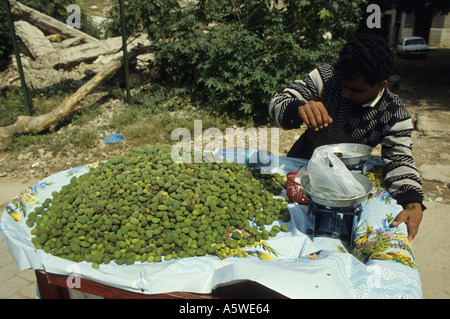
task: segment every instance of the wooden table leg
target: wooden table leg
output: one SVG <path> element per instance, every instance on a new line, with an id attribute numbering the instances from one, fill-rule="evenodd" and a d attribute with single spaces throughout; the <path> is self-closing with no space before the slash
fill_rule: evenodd
<path id="1" fill-rule="evenodd" d="M 58 286 L 50 283 L 45 273 L 41 273 L 39 270 L 35 270 L 36 277 L 41 299 L 70 299 L 70 295 L 67 287 Z"/>

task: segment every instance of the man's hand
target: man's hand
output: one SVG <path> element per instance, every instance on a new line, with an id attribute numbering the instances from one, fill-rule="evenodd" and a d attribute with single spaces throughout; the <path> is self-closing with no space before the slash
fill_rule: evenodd
<path id="1" fill-rule="evenodd" d="M 315 101 L 311 101 L 306 104 L 299 107 L 296 115 L 301 118 L 306 125 L 310 128 L 312 128 L 316 131 L 325 127 L 332 123 L 332 119 L 329 115 L 323 103 Z"/>
<path id="2" fill-rule="evenodd" d="M 409 234 L 408 239 L 412 241 L 417 234 L 420 222 L 421 222 L 423 215 L 422 204 L 415 202 L 408 202 L 403 205 L 404 210 L 400 212 L 396 218 L 392 223 L 391 226 L 395 227 L 404 221 L 407 226 L 408 232 Z"/>

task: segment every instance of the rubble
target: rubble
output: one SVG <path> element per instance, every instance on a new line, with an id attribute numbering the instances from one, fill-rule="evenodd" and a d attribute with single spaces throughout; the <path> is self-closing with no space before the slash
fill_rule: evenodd
<path id="1" fill-rule="evenodd" d="M 78 90 L 70 97 L 65 100 L 54 110 L 47 114 L 35 117 L 20 116 L 9 126 L 0 127 L 0 150 L 5 148 L 12 133 L 20 134 L 32 131 L 40 131 L 47 128 L 63 117 L 79 109 L 79 103 L 101 83 L 106 80 L 110 79 L 122 68 L 123 46 L 122 37 L 117 37 L 99 40 L 20 3 L 15 0 L 10 1 L 16 34 L 19 41 L 19 47 L 26 84 L 32 89 L 50 89 L 56 84 L 67 80 Z M 146 33 L 128 36 L 127 43 L 128 61 L 137 65 L 139 60 L 139 68 L 146 70 L 154 57 L 151 53 L 154 49 Z M 10 57 L 12 62 L 0 76 L 0 91 L 16 86 L 21 86 L 17 63 L 14 54 Z M 139 79 L 139 75 L 131 74 L 130 77 Z"/>
<path id="2" fill-rule="evenodd" d="M 51 53 L 55 53 L 57 52 L 51 43 L 51 42 L 44 34 L 41 30 L 25 21 L 15 21 L 14 24 L 15 31 L 17 35 L 22 41 L 25 45 L 32 56 L 35 59 L 46 54 Z"/>
<path id="3" fill-rule="evenodd" d="M 53 85 L 68 80 L 80 81 L 88 75 L 92 76 L 103 70 L 107 64 L 123 55 L 122 48 L 122 37 L 117 37 L 100 40 L 92 37 L 53 18 L 24 5 L 15 0 L 10 0 L 11 11 L 15 21 L 14 25 L 19 44 L 19 49 L 27 85 L 32 89 L 40 89 L 49 88 Z M 15 55 L 10 56 L 12 62 L 5 71 L 0 74 L 0 90 L 21 85 Z M 146 34 L 130 35 L 127 40 L 127 50 L 130 51 L 137 47 L 147 46 L 151 44 Z M 146 70 L 155 56 L 147 51 L 129 63 L 136 63 L 137 70 Z"/>
<path id="4" fill-rule="evenodd" d="M 12 13 L 14 20 L 18 21 L 21 20 L 26 21 L 30 24 L 49 34 L 60 34 L 63 39 L 71 38 L 76 37 L 82 38 L 85 43 L 94 42 L 98 42 L 99 40 L 74 28 L 68 26 L 62 22 L 55 19 L 38 11 L 27 6 L 15 0 L 10 0 L 11 13 Z"/>

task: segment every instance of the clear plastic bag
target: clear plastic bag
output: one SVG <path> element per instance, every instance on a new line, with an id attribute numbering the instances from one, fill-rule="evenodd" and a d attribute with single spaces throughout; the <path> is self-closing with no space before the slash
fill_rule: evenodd
<path id="1" fill-rule="evenodd" d="M 310 191 L 317 196 L 323 197 L 327 197 L 331 199 L 347 199 L 364 195 L 365 191 L 364 187 L 354 178 L 352 174 L 341 160 L 329 150 L 316 150 L 307 165 L 307 169 L 310 180 Z"/>
<path id="2" fill-rule="evenodd" d="M 307 169 L 307 167 L 306 166 L 302 166 L 296 175 L 294 180 L 296 183 L 301 184 L 301 179 L 303 176 L 308 174 Z"/>

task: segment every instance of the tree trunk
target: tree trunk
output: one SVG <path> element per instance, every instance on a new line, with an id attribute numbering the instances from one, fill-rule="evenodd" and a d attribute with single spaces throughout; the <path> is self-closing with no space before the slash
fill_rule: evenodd
<path id="1" fill-rule="evenodd" d="M 26 116 L 19 116 L 13 124 L 8 126 L 0 127 L 0 150 L 4 150 L 7 146 L 11 137 L 15 134 L 22 134 L 30 132 L 40 132 L 52 126 L 69 114 L 79 110 L 80 108 L 79 102 L 95 89 L 98 85 L 118 71 L 122 65 L 123 57 L 110 62 L 101 72 L 97 74 L 89 81 L 82 86 L 71 96 L 67 98 L 54 110 L 46 114 L 34 117 Z M 137 47 L 133 50 L 128 52 L 128 60 L 130 61 L 140 54 L 146 53 L 154 49 L 153 45 Z"/>

